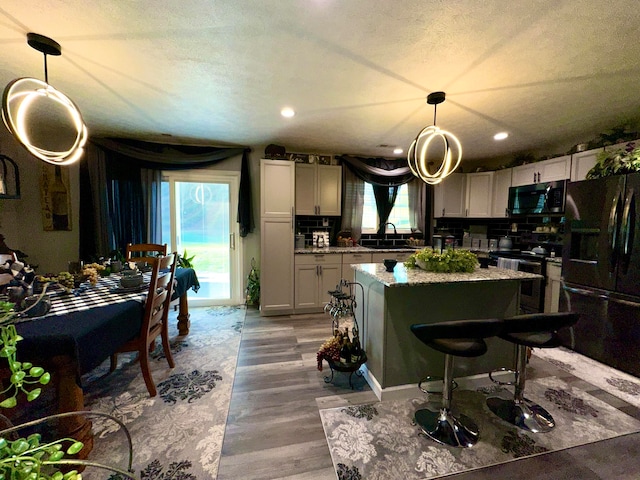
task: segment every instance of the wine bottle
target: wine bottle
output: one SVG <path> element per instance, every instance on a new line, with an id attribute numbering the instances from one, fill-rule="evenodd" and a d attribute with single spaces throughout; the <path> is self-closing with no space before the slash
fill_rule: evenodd
<path id="1" fill-rule="evenodd" d="M 349 340 L 348 337 L 344 337 L 346 338 L 343 338 L 343 343 L 340 352 L 340 362 L 343 363 L 350 363 L 351 359 L 351 352 L 348 345 Z"/>
<path id="2" fill-rule="evenodd" d="M 354 336 L 352 344 L 351 353 L 351 362 L 353 363 L 357 363 L 360 359 L 362 355 L 362 351 L 360 342 L 357 332 Z"/>

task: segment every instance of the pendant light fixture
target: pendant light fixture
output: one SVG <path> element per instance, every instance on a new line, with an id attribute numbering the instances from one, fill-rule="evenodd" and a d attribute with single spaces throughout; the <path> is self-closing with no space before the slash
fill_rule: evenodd
<path id="1" fill-rule="evenodd" d="M 423 128 L 412 143 L 408 152 L 408 163 L 414 175 L 429 184 L 436 184 L 455 171 L 461 162 L 462 154 L 462 148 L 458 139 L 451 133 L 436 126 L 436 113 L 437 105 L 445 101 L 445 92 L 433 92 L 427 96 L 427 103 L 434 106 L 434 125 Z M 439 138 L 443 145 L 442 158 L 438 160 L 439 168 L 429 166 L 437 163 L 429 159 L 429 145 L 432 151 L 436 149 L 432 142 Z"/>
<path id="2" fill-rule="evenodd" d="M 27 33 L 27 42 L 31 47 L 43 53 L 45 81 L 27 77 L 13 80 L 5 87 L 2 102 L 2 115 L 5 125 L 15 138 L 32 154 L 43 161 L 56 165 L 67 165 L 76 161 L 82 156 L 87 138 L 87 129 L 75 103 L 64 94 L 48 83 L 47 55 L 61 56 L 61 46 L 51 38 L 34 33 Z"/>

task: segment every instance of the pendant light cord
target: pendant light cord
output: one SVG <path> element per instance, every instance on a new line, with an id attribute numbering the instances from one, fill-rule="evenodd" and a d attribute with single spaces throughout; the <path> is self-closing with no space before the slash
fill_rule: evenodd
<path id="1" fill-rule="evenodd" d="M 434 104 L 434 116 L 433 125 L 436 126 L 436 118 L 437 108 L 437 104 Z"/>
<path id="2" fill-rule="evenodd" d="M 49 84 L 48 79 L 48 75 L 47 58 L 47 54 L 43 52 L 44 60 L 44 69 L 45 79 L 45 83 Z"/>

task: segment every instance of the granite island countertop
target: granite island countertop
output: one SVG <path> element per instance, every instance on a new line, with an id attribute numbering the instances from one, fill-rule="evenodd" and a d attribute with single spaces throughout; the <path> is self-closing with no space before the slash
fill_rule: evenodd
<path id="1" fill-rule="evenodd" d="M 422 249 L 426 247 L 414 247 L 408 246 L 400 248 L 373 248 L 360 246 L 348 247 L 335 247 L 334 246 L 321 248 L 314 247 L 302 248 L 296 248 L 294 251 L 295 254 L 330 254 L 353 253 L 374 253 L 397 252 L 414 252 Z"/>
<path id="2" fill-rule="evenodd" d="M 514 280 L 544 279 L 542 275 L 525 272 L 494 267 L 484 268 L 477 267 L 473 273 L 438 273 L 428 272 L 418 268 L 407 268 L 402 262 L 398 262 L 393 272 L 387 272 L 385 266 L 379 263 L 357 264 L 350 265 L 353 269 L 370 277 L 388 287 L 408 287 L 432 284 L 457 283 L 496 282 Z"/>

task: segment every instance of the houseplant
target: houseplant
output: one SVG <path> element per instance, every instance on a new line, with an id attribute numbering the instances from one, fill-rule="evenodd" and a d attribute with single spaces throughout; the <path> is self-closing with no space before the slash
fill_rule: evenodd
<path id="1" fill-rule="evenodd" d="M 626 148 L 617 150 L 600 152 L 597 157 L 597 161 L 593 168 L 586 174 L 586 179 L 594 179 L 617 175 L 632 173 L 640 171 L 640 147 L 634 149 L 633 144 L 629 144 Z"/>
<path id="2" fill-rule="evenodd" d="M 76 470 L 69 470 L 70 466 L 91 466 L 116 472 L 117 478 L 135 478 L 132 474 L 132 451 L 131 440 L 125 426 L 118 420 L 109 415 L 96 412 L 71 412 L 49 416 L 14 427 L 7 417 L 0 414 L 2 425 L 8 426 L 0 431 L 0 479 L 31 480 L 80 480 L 83 476 Z M 126 433 L 129 444 L 129 472 L 111 466 L 107 466 L 86 460 L 64 457 L 79 453 L 85 445 L 81 442 L 66 437 L 43 443 L 40 433 L 32 433 L 25 437 L 18 437 L 17 433 L 20 429 L 32 427 L 36 425 L 79 413 L 91 415 L 107 416 L 121 425 Z M 40 385 L 47 385 L 52 377 L 41 367 L 35 366 L 31 363 L 18 361 L 18 342 L 22 340 L 16 329 L 14 323 L 18 313 L 13 302 L 0 301 L 0 367 L 4 361 L 9 374 L 4 389 L 0 393 L 4 397 L 0 404 L 0 408 L 14 408 L 17 404 L 17 397 L 23 393 L 29 403 L 39 397 L 41 392 Z M 44 298 L 48 287 L 44 284 L 38 300 Z M 35 302 L 23 312 L 35 307 L 39 302 Z"/>
<path id="3" fill-rule="evenodd" d="M 418 267 L 427 271 L 439 273 L 455 273 L 464 272 L 468 273 L 473 272 L 478 264 L 478 260 L 475 254 L 465 250 L 447 248 L 441 253 L 435 251 L 428 247 L 417 252 L 411 255 L 405 263 L 405 267 L 412 268 Z"/>

